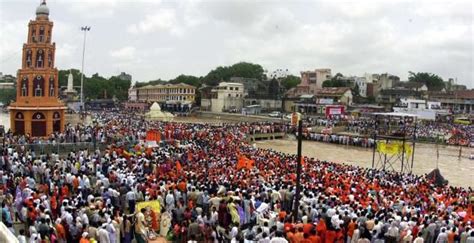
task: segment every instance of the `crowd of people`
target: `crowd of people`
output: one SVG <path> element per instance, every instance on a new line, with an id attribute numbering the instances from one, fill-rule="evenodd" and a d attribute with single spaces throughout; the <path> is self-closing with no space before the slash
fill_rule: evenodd
<path id="1" fill-rule="evenodd" d="M 329 134 L 315 132 L 311 132 L 307 131 L 307 132 L 303 133 L 303 138 L 308 140 L 315 141 L 331 143 L 334 143 L 344 145 L 358 146 L 366 148 L 370 148 L 374 146 L 374 139 L 369 137 L 364 137 L 347 135 Z"/>
<path id="2" fill-rule="evenodd" d="M 300 198 L 296 193 L 296 156 L 254 147 L 246 142 L 246 136 L 253 133 L 264 133 L 289 130 L 288 125 L 275 123 L 246 123 L 213 125 L 147 121 L 131 114 L 97 113 L 94 118 L 98 126 L 79 126 L 74 129 L 74 135 L 56 134 L 54 138 L 69 137 L 90 138 L 109 145 L 104 151 L 74 150 L 65 155 L 36 153 L 28 150 L 19 150 L 12 146 L 5 146 L 0 161 L 0 185 L 1 221 L 23 242 L 97 242 L 101 243 L 146 242 L 150 238 L 161 236 L 173 242 L 287 242 L 296 243 L 319 242 L 474 242 L 472 207 L 472 188 L 437 186 L 425 176 L 383 171 L 306 158 L 301 161 L 303 167 Z M 145 141 L 149 130 L 159 131 L 161 135 L 157 147 L 147 148 Z M 159 210 L 149 207 L 138 208 L 140 202 L 157 202 Z M 294 211 L 295 200 L 300 206 Z M 16 142 L 13 135 L 9 141 Z"/>
<path id="3" fill-rule="evenodd" d="M 418 141 L 439 142 L 456 145 L 469 145 L 470 142 L 474 142 L 474 125 L 451 124 L 438 122 L 419 121 L 416 126 L 416 132 L 415 136 Z M 372 136 L 375 129 L 374 120 L 360 119 L 347 121 L 345 127 L 347 131 L 358 134 L 362 136 Z M 383 131 L 395 133 L 398 131 L 396 130 L 404 130 L 399 132 L 407 136 L 413 136 L 415 132 L 415 125 L 401 122 L 392 122 L 392 125 L 389 130 L 388 121 L 378 123 L 378 129 L 377 133 L 381 134 Z"/>

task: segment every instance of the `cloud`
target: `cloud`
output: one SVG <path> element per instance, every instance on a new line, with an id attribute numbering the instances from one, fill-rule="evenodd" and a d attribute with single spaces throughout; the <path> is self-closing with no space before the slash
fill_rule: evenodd
<path id="1" fill-rule="evenodd" d="M 110 56 L 113 58 L 124 59 L 132 60 L 131 59 L 135 58 L 136 54 L 136 48 L 132 46 L 128 46 L 115 50 L 114 50 L 110 52 Z"/>
<path id="2" fill-rule="evenodd" d="M 65 5 L 71 13 L 75 15 L 79 15 L 84 18 L 89 19 L 93 19 L 108 18 L 113 17 L 117 9 L 122 4 L 126 3 L 128 1 L 120 0 L 83 0 L 79 1 L 61 0 L 60 3 Z"/>
<path id="3" fill-rule="evenodd" d="M 73 44 L 63 43 L 56 46 L 56 59 L 60 59 L 68 57 L 72 57 L 75 53 L 78 53 L 78 47 L 75 45 Z"/>
<path id="4" fill-rule="evenodd" d="M 428 71 L 438 74 L 444 78 L 457 77 L 460 82 L 474 87 L 473 58 L 473 4 L 466 0 L 451 2 L 446 1 L 366 0 L 357 1 L 335 0 L 307 1 L 278 1 L 225 0 L 221 1 L 195 0 L 171 1 L 137 0 L 90 0 L 82 1 L 57 0 L 48 2 L 51 12 L 50 17 L 55 23 L 53 40 L 57 43 L 57 68 L 81 66 L 82 34 L 78 27 L 85 25 L 94 26 L 87 38 L 86 71 L 97 72 L 105 76 L 125 71 L 130 72 L 136 80 L 165 79 L 173 78 L 182 73 L 202 75 L 219 65 L 229 65 L 239 61 L 247 61 L 261 64 L 269 71 L 279 68 L 284 68 L 297 75 L 302 70 L 326 67 L 346 75 L 361 75 L 366 72 L 373 73 L 389 72 L 405 79 L 409 71 Z M 0 61 L 12 55 L 9 61 L 2 61 L 0 71 L 14 74 L 20 65 L 22 45 L 26 39 L 28 20 L 34 18 L 34 10 L 37 5 L 25 0 L 0 2 L 0 23 L 2 27 L 0 42 Z"/>
<path id="5" fill-rule="evenodd" d="M 171 9 L 162 9 L 157 12 L 153 14 L 146 15 L 144 19 L 137 23 L 129 25 L 127 29 L 131 34 L 147 33 L 159 31 L 175 31 L 175 26 L 177 21 L 175 11 Z"/>

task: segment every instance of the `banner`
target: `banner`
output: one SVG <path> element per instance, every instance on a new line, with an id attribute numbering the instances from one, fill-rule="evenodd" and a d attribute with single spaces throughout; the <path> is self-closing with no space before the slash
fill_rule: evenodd
<path id="1" fill-rule="evenodd" d="M 158 200 L 154 200 L 152 201 L 148 201 L 138 202 L 136 205 L 136 210 L 134 210 L 138 212 L 143 208 L 150 207 L 150 209 L 157 213 L 159 213 L 161 212 L 161 208 L 160 204 Z"/>
<path id="2" fill-rule="evenodd" d="M 405 144 L 405 149 L 403 152 L 403 143 L 401 142 L 394 142 L 390 143 L 382 142 L 377 142 L 377 151 L 383 154 L 392 155 L 399 154 L 405 152 L 406 155 L 410 156 L 412 152 L 413 151 L 411 146 L 409 144 Z"/>

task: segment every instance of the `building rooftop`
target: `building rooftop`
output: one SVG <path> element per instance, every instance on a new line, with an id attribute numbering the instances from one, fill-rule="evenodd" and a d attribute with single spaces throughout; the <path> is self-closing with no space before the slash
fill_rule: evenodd
<path id="1" fill-rule="evenodd" d="M 196 88 L 193 86 L 188 84 L 182 83 L 175 84 L 167 83 L 169 84 L 165 84 L 149 85 L 143 86 L 136 89 L 142 89 L 140 90 L 147 89 L 164 88 Z"/>
<path id="2" fill-rule="evenodd" d="M 351 89 L 349 88 L 351 87 L 327 87 L 320 89 L 316 90 L 316 95 L 342 95 Z"/>
<path id="3" fill-rule="evenodd" d="M 459 91 L 443 92 L 431 92 L 430 95 L 432 97 L 440 98 L 463 99 L 474 99 L 474 90 L 457 90 Z"/>

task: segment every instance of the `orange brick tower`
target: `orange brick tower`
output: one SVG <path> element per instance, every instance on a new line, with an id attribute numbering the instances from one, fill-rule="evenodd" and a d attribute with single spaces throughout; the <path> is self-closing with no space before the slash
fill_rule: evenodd
<path id="1" fill-rule="evenodd" d="M 10 114 L 11 129 L 16 134 L 23 134 L 30 135 L 34 137 L 45 137 L 57 131 L 62 132 L 64 128 L 64 112 L 66 108 L 59 98 L 58 85 L 58 70 L 54 68 L 55 44 L 52 40 L 52 34 L 53 22 L 49 21 L 49 10 L 44 0 L 36 10 L 36 19 L 29 22 L 28 27 L 28 38 L 26 44 L 23 45 L 22 64 L 21 68 L 17 73 L 17 86 L 16 101 L 9 106 Z"/>

